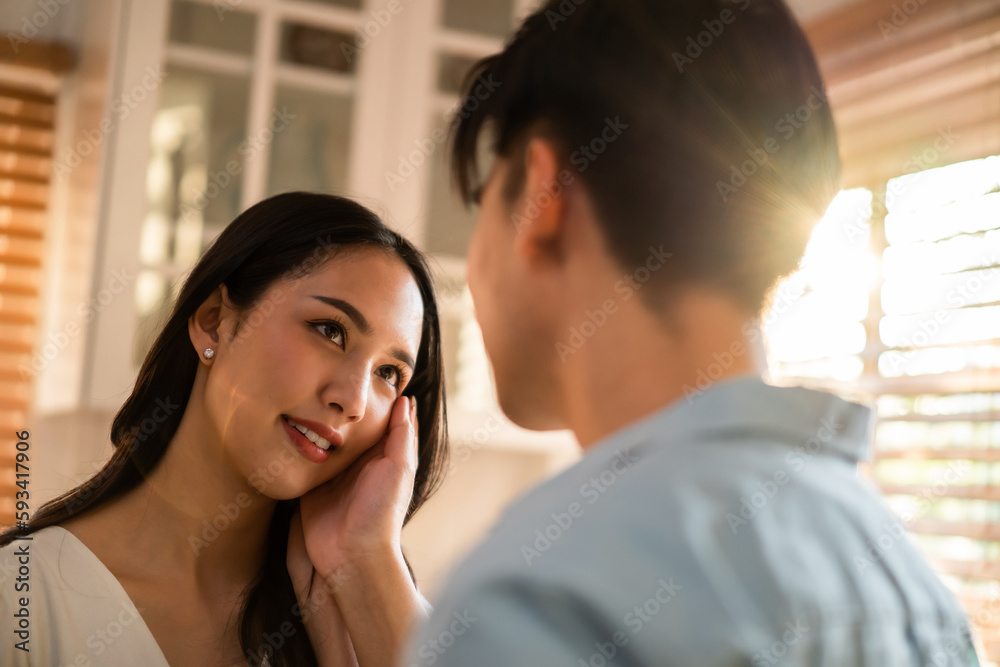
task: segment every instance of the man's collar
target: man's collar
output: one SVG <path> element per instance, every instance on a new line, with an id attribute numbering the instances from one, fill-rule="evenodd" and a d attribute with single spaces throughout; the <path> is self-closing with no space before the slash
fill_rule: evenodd
<path id="1" fill-rule="evenodd" d="M 719 380 L 696 395 L 681 396 L 677 400 L 607 436 L 591 447 L 588 454 L 603 450 L 611 452 L 648 440 L 682 443 L 693 440 L 743 440 L 764 436 L 793 446 L 802 445 L 814 453 L 820 450 L 842 456 L 853 462 L 868 458 L 875 412 L 869 407 L 845 400 L 829 392 L 799 387 L 779 387 L 766 384 L 757 374 L 744 374 Z"/>

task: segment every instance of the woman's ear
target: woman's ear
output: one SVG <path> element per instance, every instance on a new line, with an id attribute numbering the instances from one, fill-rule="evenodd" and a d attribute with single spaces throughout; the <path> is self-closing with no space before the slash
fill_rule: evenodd
<path id="1" fill-rule="evenodd" d="M 220 339 L 219 330 L 228 298 L 226 286 L 222 283 L 208 297 L 188 320 L 189 335 L 199 358 L 207 363 L 213 358 L 218 349 L 218 344 Z"/>

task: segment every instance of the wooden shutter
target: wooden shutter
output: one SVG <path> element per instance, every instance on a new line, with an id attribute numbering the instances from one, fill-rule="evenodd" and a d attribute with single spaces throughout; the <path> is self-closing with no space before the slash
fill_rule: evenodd
<path id="1" fill-rule="evenodd" d="M 52 169 L 54 102 L 53 97 L 0 82 L 0 360 L 0 512 L 0 525 L 13 524 L 15 481 L 15 432 L 25 429 L 32 396 L 33 376 L 28 370 L 37 340 L 40 311 L 40 290 L 50 173 Z"/>

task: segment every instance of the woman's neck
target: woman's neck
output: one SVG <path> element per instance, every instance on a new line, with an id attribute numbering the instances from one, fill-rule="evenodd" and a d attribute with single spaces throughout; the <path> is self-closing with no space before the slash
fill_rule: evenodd
<path id="1" fill-rule="evenodd" d="M 174 581 L 192 581 L 207 593 L 241 590 L 256 577 L 260 569 L 276 502 L 259 494 L 228 462 L 208 423 L 196 385 L 181 421 L 163 457 L 145 481 L 127 493 L 87 514 L 64 525 L 89 545 L 104 552 L 97 554 L 117 576 L 144 578 L 152 573 Z"/>

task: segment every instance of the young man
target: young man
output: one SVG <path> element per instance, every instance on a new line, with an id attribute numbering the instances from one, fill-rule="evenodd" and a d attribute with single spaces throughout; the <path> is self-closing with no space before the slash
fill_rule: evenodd
<path id="1" fill-rule="evenodd" d="M 514 502 L 485 541 L 454 574 L 428 624 L 411 640 L 404 665 L 474 666 L 733 665 L 941 666 L 978 664 L 965 615 L 856 467 L 869 445 L 871 414 L 867 408 L 815 390 L 766 386 L 753 371 L 754 326 L 777 279 L 796 269 L 812 227 L 838 190 L 839 162 L 834 127 L 816 62 L 799 26 L 781 0 L 552 0 L 526 21 L 502 53 L 481 61 L 469 77 L 465 104 L 454 125 L 453 166 L 461 194 L 481 207 L 468 258 L 468 280 L 495 375 L 500 406 L 515 423 L 531 429 L 572 429 L 584 451 L 582 461 Z M 481 182 L 476 150 L 487 136 L 494 164 Z M 491 95 L 473 95 L 488 80 Z"/>

